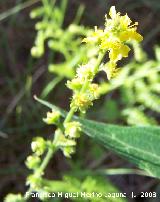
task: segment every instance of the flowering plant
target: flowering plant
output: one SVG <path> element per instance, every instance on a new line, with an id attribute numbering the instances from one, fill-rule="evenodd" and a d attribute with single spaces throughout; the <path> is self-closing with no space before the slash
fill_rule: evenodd
<path id="1" fill-rule="evenodd" d="M 71 80 L 68 80 L 66 86 L 74 92 L 71 100 L 69 113 L 63 113 L 56 106 L 52 111 L 47 113 L 47 117 L 42 120 L 47 124 L 56 126 L 56 128 L 53 140 L 46 140 L 41 137 L 34 138 L 33 142 L 31 143 L 31 147 L 33 154 L 28 157 L 26 161 L 26 166 L 34 172 L 27 177 L 27 185 L 30 187 L 27 193 L 38 192 L 48 192 L 51 183 L 43 178 L 47 165 L 55 152 L 60 149 L 66 157 L 70 158 L 76 149 L 77 139 L 80 138 L 83 128 L 84 121 L 80 119 L 75 119 L 73 114 L 79 112 L 83 117 L 89 107 L 93 105 L 93 101 L 99 98 L 100 94 L 100 89 L 98 84 L 94 82 L 95 76 L 101 71 L 106 72 L 108 79 L 115 77 L 118 72 L 118 62 L 123 58 L 127 57 L 130 50 L 128 43 L 130 40 L 134 40 L 138 42 L 142 41 L 143 37 L 137 32 L 137 27 L 138 23 L 133 24 L 127 14 L 123 16 L 119 13 L 117 13 L 114 5 L 109 12 L 109 19 L 106 14 L 105 21 L 105 26 L 103 30 L 96 27 L 94 32 L 89 32 L 88 36 L 82 40 L 83 43 L 88 43 L 95 47 L 96 53 L 92 58 L 88 59 L 87 63 L 81 65 L 77 68 L 75 77 Z M 10 202 L 27 201 L 30 195 L 28 194 L 23 197 L 20 194 L 15 196 L 10 194 L 5 201 Z M 109 58 L 107 62 L 103 62 L 106 55 Z M 35 51 L 33 48 L 32 53 Z M 65 118 L 62 117 L 65 114 Z"/>

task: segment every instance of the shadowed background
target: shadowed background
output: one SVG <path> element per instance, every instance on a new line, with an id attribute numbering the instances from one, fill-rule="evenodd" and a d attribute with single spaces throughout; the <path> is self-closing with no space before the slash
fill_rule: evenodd
<path id="1" fill-rule="evenodd" d="M 35 39 L 36 33 L 34 26 L 36 20 L 31 20 L 29 14 L 32 9 L 41 4 L 40 1 L 7 0 L 0 3 L 0 97 L 0 150 L 1 154 L 0 159 L 0 195 L 2 200 L 5 195 L 10 192 L 26 192 L 25 179 L 29 172 L 23 163 L 30 152 L 30 142 L 34 136 L 42 136 L 46 137 L 51 134 L 53 129 L 45 125 L 42 120 L 46 113 L 47 109 L 38 104 L 33 98 L 33 94 L 40 95 L 46 84 L 54 77 L 48 71 L 48 59 L 49 51 L 47 49 L 43 57 L 36 59 L 32 58 L 30 51 Z M 151 59 L 155 59 L 154 50 L 154 46 L 159 45 L 160 29 L 160 4 L 159 0 L 125 0 L 121 1 L 117 0 L 69 0 L 65 17 L 65 27 L 71 22 L 77 10 L 78 6 L 82 4 L 86 7 L 80 23 L 90 27 L 97 26 L 103 26 L 104 22 L 104 15 L 109 9 L 111 5 L 115 5 L 117 10 L 128 14 L 133 20 L 139 22 L 139 31 L 144 37 L 142 44 L 143 48 Z M 77 152 L 73 157 L 73 161 L 67 161 L 60 152 L 57 153 L 47 169 L 47 177 L 57 179 L 61 178 L 62 173 L 70 170 L 71 164 L 75 163 L 75 167 L 80 165 L 81 169 L 86 168 L 103 168 L 134 167 L 119 157 L 97 145 L 86 137 L 81 140 L 78 146 Z M 129 193 L 133 191 L 138 194 L 142 191 L 150 192 L 155 190 L 159 193 L 160 189 L 158 180 L 151 178 L 132 175 L 116 175 L 108 178 L 122 191 Z M 53 92 L 50 93 L 47 98 L 50 102 L 54 103 L 63 108 L 67 108 L 69 103 L 70 91 L 65 87 L 66 79 L 57 85 Z M 96 110 L 102 105 L 111 97 L 117 99 L 119 95 L 115 92 L 104 97 L 96 103 L 96 107 L 93 109 L 93 113 L 90 112 L 90 118 L 101 120 L 103 115 L 108 111 L 104 108 L 100 109 L 103 113 L 96 114 Z M 128 199 L 130 201 L 144 201 L 153 202 L 158 200 L 138 198 L 134 200 Z M 114 118 L 113 123 L 124 124 L 123 120 Z M 152 113 L 151 116 L 155 117 L 159 120 L 157 113 Z M 114 112 L 120 114 L 120 108 Z M 109 122 L 111 121 L 108 117 L 104 121 Z"/>

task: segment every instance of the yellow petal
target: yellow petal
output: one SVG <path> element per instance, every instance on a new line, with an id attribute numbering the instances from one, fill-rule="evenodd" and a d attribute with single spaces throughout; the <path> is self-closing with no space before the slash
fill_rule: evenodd
<path id="1" fill-rule="evenodd" d="M 125 41 L 131 40 L 135 40 L 139 42 L 143 40 L 143 37 L 138 33 L 137 33 L 135 28 L 133 28 L 131 29 L 126 31 L 122 33 L 121 33 L 119 37 L 122 42 Z"/>
<path id="2" fill-rule="evenodd" d="M 110 9 L 109 14 L 112 19 L 116 18 L 117 13 L 116 12 L 115 6 L 112 6 Z"/>
<path id="3" fill-rule="evenodd" d="M 121 49 L 120 50 L 120 55 L 121 53 L 123 57 L 128 57 L 128 52 L 129 54 L 130 48 L 126 45 L 122 45 Z"/>
<path id="4" fill-rule="evenodd" d="M 127 41 L 130 39 L 130 36 L 128 31 L 127 31 L 120 33 L 119 37 L 122 42 Z"/>
<path id="5" fill-rule="evenodd" d="M 129 18 L 127 14 L 125 16 L 121 16 L 120 18 L 120 22 L 122 29 L 124 29 L 128 27 L 131 23 L 132 22 L 130 18 Z"/>
<path id="6" fill-rule="evenodd" d="M 115 62 L 122 59 L 122 57 L 128 57 L 128 52 L 129 54 L 130 49 L 127 45 L 121 44 L 122 45 L 118 47 L 120 48 L 115 49 L 111 49 L 109 55 L 110 60 Z"/>
<path id="7" fill-rule="evenodd" d="M 117 67 L 116 69 L 117 65 L 117 64 L 111 61 L 109 61 L 109 62 L 105 64 L 104 72 L 105 71 L 106 72 L 108 80 L 110 80 L 113 76 L 114 78 L 114 76 L 116 72 Z"/>
<path id="8" fill-rule="evenodd" d="M 137 42 L 141 42 L 143 39 L 143 38 L 140 34 L 135 31 L 131 31 L 130 34 L 130 38 L 137 41 Z"/>
<path id="9" fill-rule="evenodd" d="M 110 60 L 114 62 L 118 62 L 117 61 L 122 59 L 122 54 L 120 54 L 119 50 L 112 50 L 114 49 L 110 50 L 109 55 Z"/>

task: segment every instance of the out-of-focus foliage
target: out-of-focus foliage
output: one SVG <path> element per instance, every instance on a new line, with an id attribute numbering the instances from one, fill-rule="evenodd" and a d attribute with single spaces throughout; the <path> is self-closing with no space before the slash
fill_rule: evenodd
<path id="1" fill-rule="evenodd" d="M 74 177 L 70 175 L 67 175 L 63 176 L 63 180 L 61 181 L 53 181 L 41 178 L 39 181 L 37 189 L 40 194 L 45 193 L 55 193 L 62 192 L 63 197 L 58 199 L 62 202 L 64 197 L 65 199 L 70 198 L 71 201 L 76 202 L 86 202 L 86 200 L 90 202 L 106 202 L 106 200 L 110 202 L 126 202 L 126 199 L 122 197 L 115 197 L 120 193 L 119 191 L 113 184 L 106 179 L 101 177 L 102 176 L 92 175 L 92 174 L 84 177 L 80 179 L 81 178 Z M 42 200 L 48 202 L 46 201 L 50 202 L 52 200 L 45 198 L 42 195 Z"/>
<path id="2" fill-rule="evenodd" d="M 31 18 L 39 18 L 41 20 L 36 23 L 35 27 L 37 31 L 37 34 L 34 46 L 31 50 L 32 56 L 38 58 L 42 56 L 46 50 L 44 45 L 47 43 L 50 50 L 49 67 L 49 71 L 58 75 L 62 77 L 72 78 L 75 74 L 75 67 L 76 67 L 83 62 L 88 58 L 92 57 L 95 53 L 95 48 L 90 48 L 92 47 L 85 44 L 82 44 L 82 40 L 91 30 L 81 25 L 78 25 L 84 10 L 84 6 L 80 6 L 78 10 L 75 18 L 72 23 L 65 27 L 64 26 L 65 15 L 66 13 L 67 0 L 61 0 L 59 7 L 54 0 L 54 4 L 44 4 L 40 7 L 35 9 L 31 12 Z M 59 63 L 55 62 L 55 56 Z"/>
<path id="3" fill-rule="evenodd" d="M 123 108 L 121 115 L 124 117 L 128 124 L 133 125 L 148 125 L 157 124 L 157 118 L 153 116 L 153 112 L 159 116 L 160 110 L 160 54 L 160 50 L 159 46 L 155 47 L 155 56 L 156 56 L 154 60 L 150 60 L 147 55 L 140 46 L 136 43 L 132 43 L 135 52 L 133 60 L 122 68 L 121 72 L 109 83 L 101 83 L 101 93 L 105 93 L 117 89 L 119 90 L 119 96 L 118 100 L 111 101 L 114 108 L 115 108 L 115 102 L 117 105 L 121 104 Z M 115 117 L 118 118 L 120 117 Z"/>
<path id="4" fill-rule="evenodd" d="M 1 99 L 2 103 L 2 114 L 5 118 L 3 111 L 8 105 L 8 112 L 7 117 L 12 114 L 13 120 L 7 121 L 7 126 L 3 129 L 9 134 L 14 133 L 10 137 L 9 146 L 11 141 L 16 142 L 11 138 L 15 135 L 17 143 L 23 147 L 18 149 L 15 153 L 16 147 L 12 144 L 11 150 L 6 152 L 2 156 L 2 160 L 6 155 L 10 156 L 11 161 L 6 160 L 2 166 L 1 171 L 11 176 L 19 176 L 19 169 L 13 165 L 12 159 L 15 160 L 14 153 L 19 167 L 23 158 L 20 154 L 18 159 L 16 154 L 22 150 L 22 155 L 26 156 L 26 150 L 24 146 L 29 138 L 28 134 L 31 134 L 34 128 L 34 134 L 40 133 L 38 129 L 43 127 L 42 123 L 38 122 L 40 115 L 39 109 L 31 99 L 31 89 L 37 82 L 37 74 L 39 70 L 33 76 L 33 84 L 32 81 L 32 74 L 34 71 L 34 65 L 31 58 L 28 59 L 28 67 L 19 61 L 19 46 L 10 46 L 15 37 L 11 37 L 13 40 L 8 40 L 8 33 L 17 37 L 14 33 L 23 21 L 17 22 L 16 14 L 9 23 L 2 25 L 1 34 L 2 47 L 5 57 L 2 52 L 1 62 L 2 71 L 7 75 L 4 81 L 5 87 L 0 94 L 6 99 Z M 159 48 L 155 49 L 157 59 L 151 61 L 147 58 L 146 54 L 134 44 L 135 48 L 135 53 L 136 59 L 124 67 L 118 78 L 111 82 L 111 85 L 104 83 L 101 84 L 101 94 L 108 92 L 104 106 L 98 106 L 98 111 L 105 111 L 105 117 L 107 113 L 107 121 L 111 123 L 122 123 L 122 117 L 129 124 L 157 124 L 159 117 L 159 74 L 160 54 Z M 79 63 L 85 62 L 86 58 L 95 54 L 95 50 L 87 47 L 86 44 L 81 44 L 81 39 L 85 37 L 91 30 L 78 24 L 83 12 L 83 6 L 80 7 L 72 24 L 67 26 L 68 19 L 65 15 L 67 0 L 60 1 L 52 0 L 48 2 L 52 2 L 52 5 L 46 4 L 48 0 L 43 0 L 44 5 L 34 9 L 30 16 L 37 21 L 36 25 L 37 35 L 34 46 L 32 50 L 32 56 L 39 58 L 43 56 L 48 50 L 49 56 L 47 63 L 49 64 L 49 70 L 57 77 L 48 84 L 42 93 L 44 98 L 63 77 L 72 78 L 75 74 L 75 69 Z M 84 153 L 87 160 L 87 152 L 92 154 L 93 159 L 88 161 L 92 164 L 96 163 L 97 167 L 104 163 L 97 164 L 98 161 L 104 152 L 101 146 L 93 144 L 88 148 L 82 140 L 81 146 L 81 150 L 77 152 L 78 157 L 76 160 L 78 165 L 81 163 L 82 167 L 84 166 Z M 144 4 L 147 8 L 156 9 L 148 15 L 150 17 L 156 10 L 160 8 L 159 0 L 126 0 L 118 1 L 119 7 L 124 8 L 128 11 L 142 6 L 145 11 Z M 97 177 L 88 180 L 88 178 L 81 180 L 68 176 L 68 180 L 74 187 L 74 183 L 77 179 L 77 185 L 85 183 L 90 187 L 95 181 L 97 185 L 103 184 L 109 192 L 110 189 L 105 180 L 97 179 Z M 11 183 L 10 192 L 15 180 L 17 185 L 17 177 L 11 178 L 6 176 L 7 180 L 2 180 L 1 186 L 9 188 L 9 184 Z M 23 201 L 21 195 L 13 196 L 15 195 L 9 194 L 8 202 L 15 201 Z M 152 29 L 147 33 L 154 42 L 154 32 L 158 32 L 158 26 L 151 25 Z M 93 9 L 93 13 L 87 12 L 88 17 L 96 25 L 95 10 L 99 11 L 98 7 Z M 102 0 L 97 5 L 104 8 L 109 2 Z M 22 38 L 18 38 L 19 45 L 28 44 L 28 41 L 23 42 Z M 20 64 L 26 68 L 23 74 L 19 69 Z M 14 66 L 8 71 L 7 67 L 8 62 Z M 48 202 L 55 201 L 61 201 L 58 199 L 52 199 Z M 75 164 L 75 159 L 73 159 L 75 167 L 79 167 Z M 6 57 L 7 63 L 2 60 Z M 25 35 L 31 36 L 27 31 Z M 65 178 L 60 182 L 65 183 Z M 10 172 L 10 164 L 13 171 Z M 115 94 L 111 91 L 116 89 Z M 15 31 L 11 30 L 13 25 Z M 2 152 L 4 147 L 2 141 Z M 20 7 L 18 2 L 16 7 Z M 149 97 L 150 102 L 146 102 Z M 35 109 L 30 112 L 30 108 Z M 21 143 L 21 133 L 23 136 Z M 10 178 L 11 182 L 6 182 Z M 96 187 L 96 191 L 101 189 Z M 5 27 L 8 28 L 4 33 Z M 131 80 L 132 85 L 128 84 Z M 7 5 L 9 1 L 4 2 Z M 142 11 L 142 20 L 144 19 Z M 26 22 L 24 27 L 28 26 Z M 38 86 L 42 87 L 39 82 Z M 70 169 L 72 174 L 73 168 Z M 13 112 L 15 107 L 15 115 Z M 145 38 L 145 43 L 148 41 Z M 140 76 L 137 75 L 140 71 Z M 56 94 L 55 98 L 59 97 Z M 10 27 L 5 26 L 9 24 Z M 144 31 L 142 26 L 141 30 Z M 22 169 L 23 175 L 25 174 Z M 10 50 L 13 52 L 10 54 Z M 62 94 L 64 89 L 62 88 Z M 12 50 L 11 47 L 15 48 Z M 117 202 L 120 200 L 116 199 Z M 68 12 L 67 15 L 70 16 Z M 19 138 L 17 142 L 17 137 Z M 137 184 L 136 189 L 137 192 Z"/>
<path id="5" fill-rule="evenodd" d="M 16 194 L 18 195 L 12 194 L 8 194 L 4 201 L 5 202 L 25 202 L 25 201 L 21 195 L 22 194 Z"/>

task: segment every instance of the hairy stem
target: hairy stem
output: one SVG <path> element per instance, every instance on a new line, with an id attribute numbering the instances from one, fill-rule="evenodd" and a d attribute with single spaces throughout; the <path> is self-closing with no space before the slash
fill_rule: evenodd
<path id="1" fill-rule="evenodd" d="M 54 147 L 53 148 L 49 148 L 47 153 L 46 154 L 46 155 L 43 160 L 38 170 L 37 170 L 39 173 L 41 177 L 43 174 L 43 172 L 47 166 L 50 160 L 53 156 L 53 155 L 56 151 L 59 148 Z M 67 123 L 71 120 L 73 116 L 76 111 L 76 108 L 75 107 L 71 107 L 71 108 L 66 117 L 63 123 L 63 125 Z M 101 62 L 104 56 L 104 53 L 100 53 L 98 57 L 97 61 L 94 67 L 95 75 L 98 71 L 98 69 Z M 86 78 L 86 82 L 85 80 L 83 87 L 82 85 L 81 92 L 84 93 L 88 86 L 88 81 Z M 53 141 L 53 144 L 55 144 L 55 138 Z M 32 191 L 30 187 L 29 192 L 31 192 Z"/>

